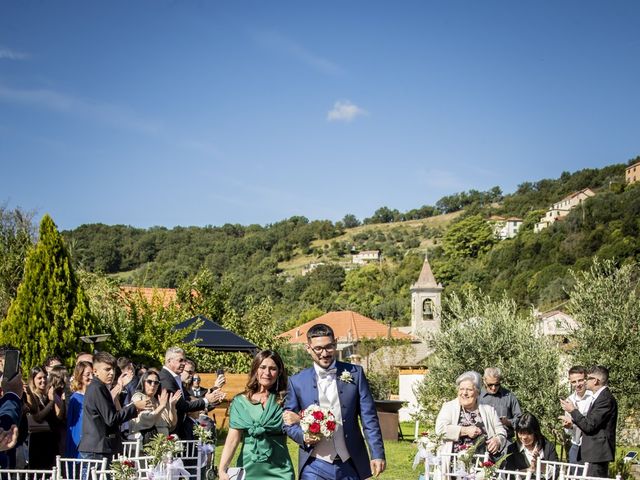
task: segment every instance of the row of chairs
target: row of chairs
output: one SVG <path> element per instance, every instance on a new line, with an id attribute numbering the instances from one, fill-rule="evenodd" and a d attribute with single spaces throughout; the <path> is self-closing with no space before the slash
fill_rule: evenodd
<path id="1" fill-rule="evenodd" d="M 598 477 L 587 476 L 588 468 L 588 463 L 581 465 L 572 464 L 565 462 L 544 460 L 538 457 L 535 471 L 516 471 L 497 468 L 495 474 L 497 480 L 605 480 Z M 425 480 L 452 480 L 459 479 L 464 468 L 460 458 L 461 454 L 450 453 L 437 455 L 435 462 L 433 456 L 425 456 L 425 469 L 424 476 Z M 488 453 L 474 455 L 473 468 L 473 473 L 476 479 L 483 468 L 482 464 L 488 460 Z M 616 480 L 620 480 L 620 476 L 616 476 Z"/>
<path id="2" fill-rule="evenodd" d="M 56 466 L 49 470 L 11 469 L 0 469 L 1 480 L 81 480 L 84 474 L 88 480 L 90 474 L 91 480 L 111 480 L 112 471 L 107 468 L 107 459 L 97 460 L 66 458 L 58 456 L 56 460 Z M 185 477 L 189 480 L 203 480 L 206 461 L 202 444 L 196 440 L 179 440 L 178 444 L 182 446 L 182 451 L 173 457 L 182 461 L 188 474 L 182 473 L 181 477 Z M 123 454 L 119 458 L 124 458 L 135 462 L 139 480 L 148 480 L 154 467 L 152 463 L 152 457 L 144 455 L 141 441 L 124 442 Z M 168 476 L 168 480 L 172 477 Z"/>

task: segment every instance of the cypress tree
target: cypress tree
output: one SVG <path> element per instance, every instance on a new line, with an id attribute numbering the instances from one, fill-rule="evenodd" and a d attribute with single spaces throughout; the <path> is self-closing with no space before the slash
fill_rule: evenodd
<path id="1" fill-rule="evenodd" d="M 0 326 L 0 342 L 13 345 L 21 350 L 22 363 L 26 368 L 41 365 L 48 355 L 57 355 L 66 363 L 71 364 L 80 346 L 79 336 L 90 334 L 93 328 L 94 320 L 90 312 L 88 299 L 73 271 L 69 255 L 55 224 L 48 214 L 41 219 L 38 243 L 29 251 L 26 261 L 23 279 L 18 288 L 17 294 L 9 309 L 7 316 Z"/>

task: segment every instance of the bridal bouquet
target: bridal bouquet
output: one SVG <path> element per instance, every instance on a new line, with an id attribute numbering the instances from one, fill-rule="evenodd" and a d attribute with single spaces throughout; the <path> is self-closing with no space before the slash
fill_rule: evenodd
<path id="1" fill-rule="evenodd" d="M 336 423 L 334 414 L 329 409 L 323 408 L 316 404 L 313 404 L 299 413 L 301 418 L 300 423 L 303 432 L 309 436 L 316 439 L 328 438 L 332 437 L 336 427 Z"/>

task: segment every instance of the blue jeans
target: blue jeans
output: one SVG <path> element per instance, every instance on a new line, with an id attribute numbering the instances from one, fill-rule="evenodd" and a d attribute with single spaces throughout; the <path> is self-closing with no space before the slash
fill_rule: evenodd
<path id="1" fill-rule="evenodd" d="M 359 476 L 350 460 L 343 462 L 340 461 L 332 464 L 314 457 L 311 457 L 300 473 L 299 480 L 360 480 Z"/>
<path id="2" fill-rule="evenodd" d="M 105 456 L 104 454 L 91 452 L 78 452 L 78 458 L 85 460 L 101 460 L 107 457 L 107 468 L 109 468 L 111 463 L 112 458 L 109 456 Z M 89 480 L 90 472 L 88 467 L 87 469 L 87 465 L 83 465 L 80 474 L 80 480 Z M 77 476 L 74 477 L 77 478 Z"/>

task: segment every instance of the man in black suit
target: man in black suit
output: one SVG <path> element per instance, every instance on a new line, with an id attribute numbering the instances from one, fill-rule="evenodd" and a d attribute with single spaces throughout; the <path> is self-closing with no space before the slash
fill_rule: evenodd
<path id="1" fill-rule="evenodd" d="M 99 459 L 106 458 L 110 461 L 113 455 L 121 451 L 120 425 L 125 421 L 137 416 L 138 412 L 150 408 L 152 404 L 147 400 L 140 400 L 124 406 L 118 412 L 109 389 L 115 375 L 116 359 L 107 352 L 98 352 L 93 357 L 94 376 L 85 393 L 83 404 L 83 412 L 82 435 L 78 450 L 81 458 L 90 459 Z"/>
<path id="2" fill-rule="evenodd" d="M 608 464 L 615 459 L 616 437 L 616 428 L 618 411 L 617 402 L 608 387 L 608 381 L 609 373 L 607 368 L 602 366 L 593 366 L 587 372 L 587 389 L 593 392 L 593 402 L 585 415 L 581 414 L 573 402 L 566 400 L 561 400 L 561 404 L 564 410 L 570 414 L 573 422 L 583 433 L 582 442 L 580 449 L 580 460 L 589 463 L 588 476 L 608 477 Z"/>
<path id="3" fill-rule="evenodd" d="M 165 364 L 159 374 L 161 387 L 171 393 L 181 390 L 183 395 L 178 401 L 176 405 L 177 415 L 177 423 L 175 429 L 170 433 L 175 433 L 183 440 L 193 440 L 193 423 L 187 416 L 189 412 L 207 410 L 209 406 L 219 402 L 224 398 L 225 394 L 219 390 L 215 390 L 211 392 L 207 392 L 202 398 L 192 399 L 187 389 L 182 386 L 181 374 L 185 367 L 186 360 L 184 350 L 178 347 L 170 347 L 165 354 Z"/>

